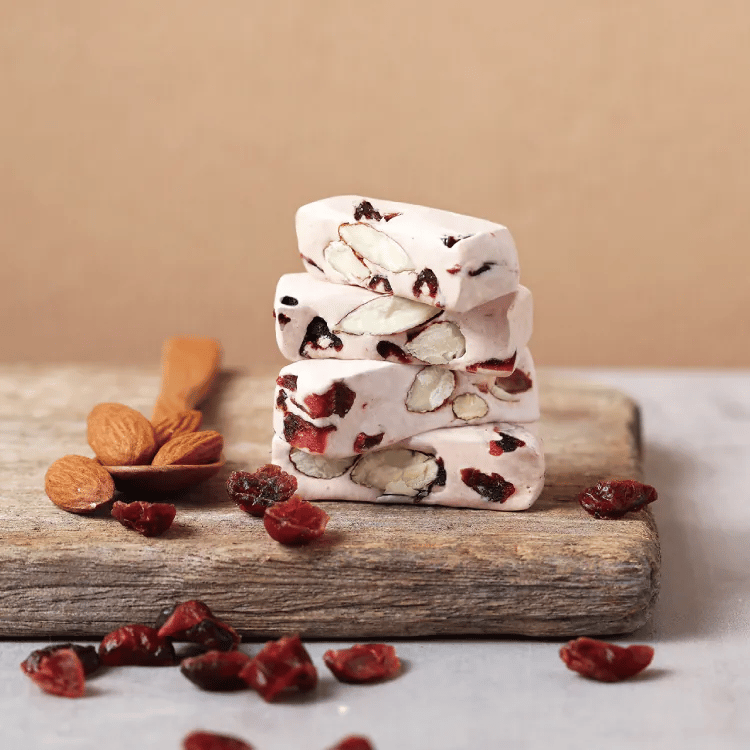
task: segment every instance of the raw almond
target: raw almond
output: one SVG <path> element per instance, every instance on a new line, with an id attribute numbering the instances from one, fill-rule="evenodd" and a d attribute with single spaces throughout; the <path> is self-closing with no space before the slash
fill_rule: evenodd
<path id="1" fill-rule="evenodd" d="M 202 415 L 200 411 L 196 410 L 185 410 L 169 416 L 154 424 L 154 428 L 156 443 L 159 448 L 171 439 L 180 435 L 195 432 L 199 430 L 202 422 Z"/>
<path id="2" fill-rule="evenodd" d="M 64 510 L 75 513 L 91 513 L 99 506 L 111 500 L 115 491 L 114 481 L 108 472 L 98 461 L 78 455 L 66 455 L 53 463 L 45 474 L 45 492 L 53 503 Z"/>
<path id="3" fill-rule="evenodd" d="M 223 438 L 221 434 L 215 431 L 202 431 L 180 435 L 165 443 L 159 450 L 152 462 L 153 466 L 166 465 L 192 465 L 213 463 L 219 460 L 223 447 Z"/>
<path id="4" fill-rule="evenodd" d="M 88 442 L 100 462 L 106 466 L 129 466 L 149 464 L 157 449 L 153 425 L 141 413 L 127 406 L 117 403 L 103 403 L 95 406 L 88 416 L 87 423 L 88 428 L 87 435 Z"/>

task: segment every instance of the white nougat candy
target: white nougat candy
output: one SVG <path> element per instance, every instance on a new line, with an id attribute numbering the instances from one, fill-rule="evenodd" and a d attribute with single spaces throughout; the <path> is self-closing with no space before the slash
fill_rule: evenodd
<path id="1" fill-rule="evenodd" d="M 544 482 L 544 456 L 541 441 L 535 434 L 533 425 L 496 423 L 439 429 L 412 437 L 394 446 L 362 455 L 333 459 L 303 452 L 275 436 L 272 445 L 272 462 L 297 478 L 297 494 L 307 500 L 338 500 L 422 504 L 509 511 L 523 510 L 531 506 L 541 493 Z"/>
<path id="2" fill-rule="evenodd" d="M 296 215 L 296 228 L 300 253 L 308 271 L 340 284 L 350 284 L 417 301 L 448 310 L 464 312 L 516 290 L 519 280 L 519 266 L 515 244 L 507 227 L 488 221 L 428 207 L 354 196 L 337 196 L 301 206 Z"/>
<path id="3" fill-rule="evenodd" d="M 488 374 L 456 371 L 439 366 L 417 366 L 394 363 L 353 360 L 303 360 L 289 365 L 281 370 L 277 383 L 273 425 L 275 433 L 295 448 L 332 458 L 342 458 L 383 448 L 424 432 L 446 427 L 494 422 L 528 423 L 539 419 L 539 406 L 535 372 L 529 350 L 525 348 L 500 369 Z"/>
<path id="4" fill-rule="evenodd" d="M 530 338 L 533 325 L 533 307 L 531 293 L 524 287 L 464 313 L 439 309 L 411 300 L 374 292 L 356 286 L 333 284 L 304 273 L 283 275 L 279 280 L 274 306 L 277 344 L 284 357 L 290 360 L 333 358 L 400 362 L 406 364 L 433 364 L 461 371 L 474 366 L 481 370 L 482 362 L 506 359 L 525 347 Z"/>

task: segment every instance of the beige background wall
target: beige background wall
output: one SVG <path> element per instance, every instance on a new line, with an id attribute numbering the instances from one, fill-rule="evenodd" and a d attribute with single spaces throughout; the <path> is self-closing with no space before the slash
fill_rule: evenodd
<path id="1" fill-rule="evenodd" d="M 509 225 L 520 250 L 523 281 L 535 292 L 537 315 L 533 351 L 543 364 L 670 365 L 750 365 L 750 4 L 742 0 L 613 0 L 432 2 L 299 0 L 295 2 L 152 0 L 0 0 L 0 356 L 3 360 L 156 362 L 162 338 L 179 332 L 219 337 L 232 367 L 276 360 L 271 313 L 273 287 L 279 274 L 299 270 L 292 219 L 297 205 L 345 191 L 432 205 L 486 217 Z"/>

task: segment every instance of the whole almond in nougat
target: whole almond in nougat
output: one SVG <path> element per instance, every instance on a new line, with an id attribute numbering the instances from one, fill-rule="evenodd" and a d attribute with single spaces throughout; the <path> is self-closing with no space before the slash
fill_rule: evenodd
<path id="1" fill-rule="evenodd" d="M 69 512 L 83 514 L 92 512 L 99 506 L 111 500 L 114 495 L 115 487 L 113 479 L 103 466 L 97 460 L 77 455 L 66 455 L 53 463 L 45 474 L 45 492 L 52 502 L 60 508 Z"/>
<path id="2" fill-rule="evenodd" d="M 164 444 L 159 450 L 152 462 L 153 466 L 176 465 L 195 465 L 213 463 L 219 460 L 223 447 L 223 436 L 219 433 L 211 430 L 184 434 L 176 437 Z"/>
<path id="3" fill-rule="evenodd" d="M 125 405 L 117 403 L 102 403 L 94 407 L 87 418 L 87 438 L 90 446 L 101 463 L 106 466 L 132 466 L 149 464 L 157 449 L 154 428 L 147 418 L 139 412 Z"/>

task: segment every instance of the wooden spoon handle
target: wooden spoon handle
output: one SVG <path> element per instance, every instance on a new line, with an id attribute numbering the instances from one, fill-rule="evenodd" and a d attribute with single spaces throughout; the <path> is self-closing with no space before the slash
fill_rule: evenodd
<path id="1" fill-rule="evenodd" d="M 151 422 L 155 423 L 178 412 L 193 408 L 205 398 L 211 387 L 219 370 L 222 352 L 219 342 L 209 338 L 177 337 L 166 340 L 162 349 L 162 379 L 161 392 L 157 398 Z"/>

